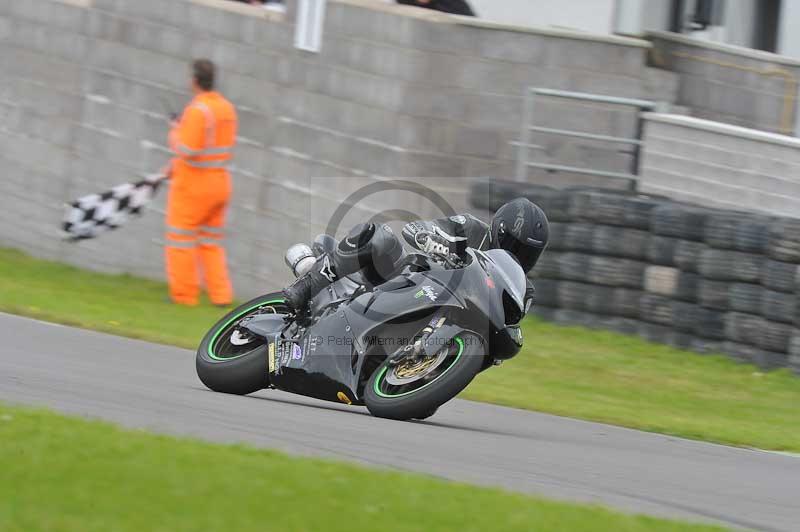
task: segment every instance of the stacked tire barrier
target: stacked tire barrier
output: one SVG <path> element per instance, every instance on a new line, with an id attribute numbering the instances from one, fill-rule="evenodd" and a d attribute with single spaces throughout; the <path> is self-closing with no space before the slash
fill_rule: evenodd
<path id="1" fill-rule="evenodd" d="M 680 203 L 665 198 L 594 189 L 556 189 L 523 183 L 489 181 L 477 183 L 471 190 L 471 205 L 491 212 L 511 198 L 525 196 L 543 207 L 552 225 L 549 247 L 532 274 L 536 288 L 535 313 L 546 319 L 561 323 L 607 329 L 702 353 L 722 353 L 765 369 L 788 367 L 800 374 L 800 219 L 770 217 L 750 212 L 736 212 Z"/>

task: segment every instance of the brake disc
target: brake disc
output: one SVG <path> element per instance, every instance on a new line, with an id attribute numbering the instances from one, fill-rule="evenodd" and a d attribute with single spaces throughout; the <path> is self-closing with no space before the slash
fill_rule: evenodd
<path id="1" fill-rule="evenodd" d="M 449 349 L 444 347 L 435 355 L 416 358 L 408 357 L 401 360 L 393 367 L 390 368 L 386 376 L 385 380 L 388 384 L 396 386 L 404 385 L 415 382 L 424 378 L 436 370 L 447 357 Z"/>

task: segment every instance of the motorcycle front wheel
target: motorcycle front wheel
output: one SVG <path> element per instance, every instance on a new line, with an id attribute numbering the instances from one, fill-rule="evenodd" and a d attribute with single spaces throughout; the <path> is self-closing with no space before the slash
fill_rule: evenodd
<path id="1" fill-rule="evenodd" d="M 468 333 L 462 333 L 433 356 L 420 358 L 413 360 L 401 360 L 399 364 L 391 365 L 388 359 L 381 364 L 371 376 L 364 391 L 364 402 L 371 414 L 378 417 L 400 420 L 423 419 L 432 415 L 438 407 L 453 398 L 467 386 L 481 369 L 485 355 L 484 345 L 478 336 Z"/>
<path id="2" fill-rule="evenodd" d="M 248 331 L 239 328 L 239 322 L 248 317 L 265 313 L 286 313 L 288 309 L 280 292 L 276 292 L 258 297 L 247 302 L 228 313 L 222 318 L 206 333 L 196 353 L 196 370 L 199 378 L 210 389 L 218 392 L 241 395 L 245 395 L 260 390 L 268 385 L 267 345 L 263 338 L 249 336 Z"/>

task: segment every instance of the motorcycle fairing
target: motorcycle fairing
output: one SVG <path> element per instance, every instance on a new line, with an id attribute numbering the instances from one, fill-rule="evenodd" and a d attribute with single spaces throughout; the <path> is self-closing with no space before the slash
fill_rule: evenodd
<path id="1" fill-rule="evenodd" d="M 308 332 L 298 339 L 283 339 L 295 346 L 289 356 L 270 377 L 270 383 L 279 389 L 325 400 L 336 401 L 342 392 L 352 402 L 359 404 L 354 377 L 354 362 L 358 362 L 354 355 L 355 337 L 342 312 L 338 311 L 319 320 Z"/>
<path id="2" fill-rule="evenodd" d="M 415 297 L 421 286 L 431 284 L 431 279 L 413 272 L 408 275 L 409 282 L 388 283 L 379 287 L 373 292 L 362 294 L 314 324 L 298 342 L 302 354 L 299 360 L 290 358 L 270 380 L 273 385 L 284 390 L 328 400 L 337 400 L 342 392 L 357 405 L 360 401 L 360 379 L 368 354 L 382 348 L 385 355 L 392 351 L 401 339 L 384 336 L 379 332 L 387 329 L 387 322 L 400 320 L 409 315 L 432 314 L 438 309 L 444 306 L 464 307 L 455 295 L 449 292 L 434 301 L 426 296 Z M 442 295 L 447 291 L 436 289 Z"/>

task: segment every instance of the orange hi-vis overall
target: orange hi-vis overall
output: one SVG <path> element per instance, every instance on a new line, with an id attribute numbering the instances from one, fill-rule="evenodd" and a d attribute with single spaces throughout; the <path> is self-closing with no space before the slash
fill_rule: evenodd
<path id="1" fill-rule="evenodd" d="M 216 91 L 199 93 L 185 109 L 179 122 L 169 134 L 170 146 L 176 156 L 172 161 L 171 182 L 167 203 L 166 236 L 166 265 L 170 295 L 173 301 L 180 304 L 193 305 L 198 304 L 200 289 L 200 266 L 211 303 L 223 305 L 230 303 L 233 297 L 231 284 L 227 269 L 225 251 L 222 246 L 224 221 L 231 192 L 231 179 L 226 167 L 231 159 L 236 136 L 237 118 L 234 106 Z"/>

